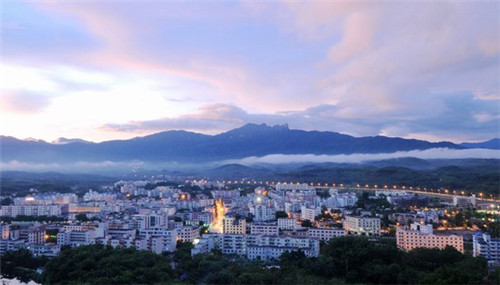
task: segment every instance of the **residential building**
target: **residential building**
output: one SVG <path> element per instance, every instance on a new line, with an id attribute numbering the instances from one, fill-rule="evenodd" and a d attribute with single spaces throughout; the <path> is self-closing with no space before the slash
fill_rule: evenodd
<path id="1" fill-rule="evenodd" d="M 139 237 L 142 239 L 150 239 L 150 247 L 152 251 L 158 253 L 165 252 L 174 252 L 176 249 L 178 234 L 177 229 L 155 228 L 151 228 L 149 229 L 145 229 L 139 230 Z"/>
<path id="2" fill-rule="evenodd" d="M 457 207 L 464 207 L 471 206 L 475 207 L 476 205 L 476 196 L 474 195 L 470 196 L 472 197 L 458 196 L 454 196 L 453 199 L 453 205 Z"/>
<path id="3" fill-rule="evenodd" d="M 447 246 L 451 246 L 461 252 L 464 252 L 464 245 L 463 236 L 454 235 L 438 234 L 433 233 L 432 225 L 428 225 L 415 223 L 411 225 L 410 229 L 405 229 L 405 227 L 398 227 L 396 233 L 396 238 L 397 246 L 405 250 L 412 250 L 416 248 L 436 248 L 443 249 Z"/>
<path id="4" fill-rule="evenodd" d="M 365 235 L 369 236 L 374 235 L 380 235 L 380 218 L 374 218 L 354 216 L 346 216 L 344 222 L 343 221 L 344 228 L 348 234 Z"/>
<path id="5" fill-rule="evenodd" d="M 228 234 L 245 234 L 246 232 L 246 221 L 245 219 L 241 219 L 230 216 L 227 216 L 223 218 L 223 233 Z"/>
<path id="6" fill-rule="evenodd" d="M 259 235 L 278 236 L 279 234 L 279 229 L 277 224 L 275 223 L 252 223 L 250 226 L 250 233 L 253 235 Z"/>
<path id="7" fill-rule="evenodd" d="M 0 211 L 0 216 L 4 216 L 15 217 L 19 215 L 32 216 L 59 216 L 68 212 L 68 205 L 8 205 L 6 206 L 1 206 Z"/>
<path id="8" fill-rule="evenodd" d="M 293 218 L 279 218 L 277 224 L 278 222 L 278 228 L 281 230 L 285 229 L 292 230 L 296 228 L 297 224 L 297 220 Z"/>
<path id="9" fill-rule="evenodd" d="M 473 257 L 482 256 L 487 260 L 489 265 L 500 265 L 500 238 L 491 238 L 491 235 L 488 233 L 477 233 L 473 235 Z"/>
<path id="10" fill-rule="evenodd" d="M 8 239 L 10 236 L 10 225 L 8 224 L 0 224 L 1 232 L 1 239 Z"/>
<path id="11" fill-rule="evenodd" d="M 200 236 L 200 229 L 199 227 L 189 226 L 184 226 L 178 230 L 179 239 L 182 241 L 187 242 L 192 242 L 192 241 Z"/>
<path id="12" fill-rule="evenodd" d="M 307 220 L 314 221 L 314 218 L 321 213 L 321 209 L 316 207 L 308 207 L 303 205 L 302 207 L 301 205 L 301 219 Z"/>
<path id="13" fill-rule="evenodd" d="M 92 233 L 90 230 L 84 231 L 80 231 L 68 230 L 70 231 L 60 232 L 57 235 L 57 244 L 60 245 L 69 245 L 73 247 L 79 246 L 82 245 L 88 245 L 93 244 L 95 243 L 95 239 L 93 238 Z"/>
<path id="14" fill-rule="evenodd" d="M 254 217 L 253 218 L 254 221 L 262 222 L 260 221 L 270 221 L 275 220 L 275 208 L 269 205 L 258 205 L 249 206 L 250 212 Z"/>
<path id="15" fill-rule="evenodd" d="M 318 228 L 309 228 L 306 235 L 308 238 L 312 238 L 324 241 L 327 241 L 335 237 L 345 236 L 347 232 L 343 229 L 338 229 Z"/>

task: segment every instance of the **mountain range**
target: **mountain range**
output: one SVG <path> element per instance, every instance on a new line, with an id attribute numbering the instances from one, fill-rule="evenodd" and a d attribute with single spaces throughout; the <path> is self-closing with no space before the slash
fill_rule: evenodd
<path id="1" fill-rule="evenodd" d="M 461 143 L 459 145 L 466 148 L 478 148 L 491 149 L 495 149 L 499 150 L 500 148 L 500 140 L 499 138 L 495 138 L 484 142 L 472 143 L 467 142 Z"/>
<path id="2" fill-rule="evenodd" d="M 129 161 L 190 163 L 199 163 L 237 159 L 254 156 L 258 157 L 273 154 L 308 154 L 321 155 L 391 153 L 399 151 L 424 150 L 434 148 L 462 149 L 469 147 L 489 147 L 496 142 L 479 145 L 464 144 L 460 145 L 449 142 L 430 142 L 422 140 L 385 137 L 384 136 L 356 137 L 334 132 L 307 131 L 290 129 L 287 125 L 270 126 L 263 124 L 249 124 L 217 135 L 208 135 L 184 131 L 168 131 L 126 140 L 116 140 L 94 143 L 78 139 L 61 139 L 52 143 L 38 140 L 20 140 L 13 137 L 0 136 L 1 162 L 7 162 L 11 161 L 45 163 L 76 162 Z"/>

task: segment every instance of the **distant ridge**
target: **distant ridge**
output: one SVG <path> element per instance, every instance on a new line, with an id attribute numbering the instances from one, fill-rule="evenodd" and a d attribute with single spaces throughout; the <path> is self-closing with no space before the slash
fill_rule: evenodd
<path id="1" fill-rule="evenodd" d="M 363 153 L 392 153 L 398 151 L 422 150 L 434 148 L 441 148 L 460 149 L 464 147 L 448 142 L 439 142 L 435 143 L 421 140 L 385 137 L 381 136 L 367 137 L 355 137 L 334 132 L 306 131 L 289 129 L 288 125 L 269 126 L 264 124 L 247 124 L 241 127 L 214 136 L 178 130 L 162 132 L 142 137 L 125 140 L 116 140 L 97 143 L 91 143 L 78 139 L 64 140 L 63 144 L 58 144 L 41 141 L 24 141 L 12 137 L 0 136 L 1 160 L 5 162 L 11 161 L 47 163 L 89 161 L 87 162 L 116 161 L 173 162 L 178 163 L 185 162 L 196 163 L 217 161 L 255 156 L 263 156 L 271 154 L 330 154 L 328 155 Z"/>
<path id="2" fill-rule="evenodd" d="M 494 149 L 499 150 L 500 148 L 500 138 L 495 138 L 487 141 L 475 143 L 467 143 L 469 142 L 460 143 L 459 145 L 466 148 L 475 148 Z"/>

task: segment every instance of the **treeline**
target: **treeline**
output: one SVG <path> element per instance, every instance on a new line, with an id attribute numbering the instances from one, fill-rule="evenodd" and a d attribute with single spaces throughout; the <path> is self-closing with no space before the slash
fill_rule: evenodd
<path id="1" fill-rule="evenodd" d="M 450 247 L 443 250 L 433 249 L 419 249 L 407 252 L 397 249 L 393 242 L 373 242 L 365 238 L 353 237 L 344 237 L 331 240 L 322 246 L 320 256 L 316 258 L 309 258 L 299 251 L 282 254 L 281 259 L 275 262 L 251 260 L 238 256 L 224 255 L 217 250 L 207 255 L 190 256 L 191 243 L 180 243 L 175 254 L 157 255 L 149 252 L 120 248 L 114 249 L 100 245 L 84 246 L 72 249 L 68 248 L 64 249 L 59 256 L 45 263 L 45 269 L 41 275 L 29 275 L 37 282 L 48 283 L 140 284 L 163 283 L 207 284 L 399 284 L 500 284 L 499 270 L 488 273 L 486 260 L 465 255 Z M 34 270 L 39 263 L 18 258 L 18 253 L 2 256 L 2 272 L 12 272 L 21 267 Z"/>
<path id="2" fill-rule="evenodd" d="M 0 216 L 0 221 L 4 222 L 9 223 L 16 221 L 25 222 L 64 222 L 68 220 L 66 217 L 50 216 L 45 215 L 39 216 L 33 216 L 19 215 L 15 217 L 5 216 Z"/>
<path id="3" fill-rule="evenodd" d="M 51 192 L 66 193 L 75 193 L 79 195 L 82 195 L 90 189 L 98 189 L 103 185 L 112 184 L 118 180 L 117 178 L 98 175 L 80 174 L 65 174 L 54 172 L 37 173 L 33 172 L 11 171 L 0 171 L 0 179 L 2 182 L 0 185 L 0 192 L 4 195 L 16 194 L 18 197 L 34 193 L 29 192 L 30 188 L 34 188 L 38 190 L 39 193 Z"/>

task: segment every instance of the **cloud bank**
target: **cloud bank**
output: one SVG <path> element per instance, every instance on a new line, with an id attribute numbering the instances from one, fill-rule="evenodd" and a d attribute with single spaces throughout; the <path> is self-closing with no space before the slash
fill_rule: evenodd
<path id="1" fill-rule="evenodd" d="M 278 154 L 268 155 L 261 157 L 250 157 L 239 159 L 225 161 L 224 164 L 235 163 L 246 165 L 250 165 L 262 163 L 269 164 L 307 163 L 361 163 L 371 161 L 410 157 L 422 159 L 461 159 L 472 158 L 495 159 L 500 159 L 500 150 L 478 149 L 474 149 L 456 150 L 444 148 L 436 148 L 420 151 L 398 152 L 387 154 L 360 154 L 338 155 L 315 155 L 311 154 L 301 155 L 288 155 Z"/>

